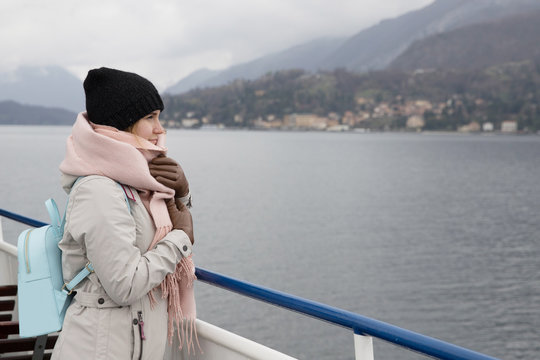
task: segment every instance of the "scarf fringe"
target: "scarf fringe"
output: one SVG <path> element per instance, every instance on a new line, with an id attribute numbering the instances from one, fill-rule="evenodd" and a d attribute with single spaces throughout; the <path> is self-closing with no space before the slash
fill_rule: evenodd
<path id="1" fill-rule="evenodd" d="M 148 248 L 149 250 L 155 247 L 156 244 L 162 239 L 172 230 L 172 226 L 164 225 L 166 226 L 156 227 L 156 231 L 154 235 L 154 237 L 149 247 Z"/>
<path id="2" fill-rule="evenodd" d="M 177 264 L 175 272 L 167 275 L 165 279 L 161 284 L 162 296 L 163 299 L 167 298 L 168 302 L 168 335 L 169 345 L 172 345 L 172 341 L 174 333 L 174 325 L 176 325 L 179 344 L 179 349 L 182 349 L 185 343 L 189 354 L 191 350 L 195 351 L 194 345 L 196 342 L 198 349 L 202 352 L 198 339 L 194 315 L 187 318 L 184 316 L 184 312 L 191 313 L 195 313 L 189 309 L 181 309 L 181 301 L 180 284 L 183 283 L 189 288 L 193 288 L 193 284 L 196 279 L 195 272 L 195 267 L 191 256 L 184 258 Z M 151 303 L 155 304 L 156 300 L 153 296 L 152 292 L 149 293 Z"/>

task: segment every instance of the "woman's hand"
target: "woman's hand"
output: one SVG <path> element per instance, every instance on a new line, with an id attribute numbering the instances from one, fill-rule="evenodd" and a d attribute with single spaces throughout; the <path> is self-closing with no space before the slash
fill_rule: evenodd
<path id="1" fill-rule="evenodd" d="M 149 162 L 149 169 L 152 176 L 160 183 L 174 190 L 175 190 L 175 197 L 180 198 L 186 196 L 189 192 L 189 184 L 182 168 L 176 161 L 171 158 L 164 156 L 158 156 Z"/>
<path id="2" fill-rule="evenodd" d="M 176 201 L 176 203 L 174 199 L 167 199 L 166 202 L 167 207 L 171 220 L 174 229 L 183 230 L 188 236 L 192 244 L 194 244 L 194 238 L 192 218 L 191 214 L 188 208 L 180 201 Z"/>

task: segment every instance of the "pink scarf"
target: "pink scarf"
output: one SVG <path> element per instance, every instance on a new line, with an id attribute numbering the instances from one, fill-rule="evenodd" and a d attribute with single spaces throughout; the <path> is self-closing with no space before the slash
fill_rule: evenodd
<path id="1" fill-rule="evenodd" d="M 148 166 L 148 162 L 160 154 L 166 154 L 164 134 L 159 135 L 157 145 L 129 132 L 120 131 L 113 127 L 94 124 L 88 121 L 86 113 L 82 112 L 78 116 L 67 142 L 66 156 L 60 165 L 60 169 L 63 173 L 77 176 L 102 175 L 137 189 L 145 207 L 151 216 L 156 227 L 155 235 L 149 249 L 153 248 L 166 234 L 172 230 L 172 224 L 166 207 L 165 199 L 174 198 L 174 191 L 158 182 L 151 176 Z M 168 299 L 168 312 L 169 316 L 168 329 L 169 343 L 172 343 L 175 322 L 181 349 L 185 340 L 188 345 L 188 349 L 193 347 L 193 335 L 196 312 L 193 288 L 193 282 L 196 278 L 194 264 L 190 256 L 181 260 L 174 273 L 168 274 L 161 284 L 162 297 Z M 151 291 L 149 294 L 151 301 L 156 302 Z"/>

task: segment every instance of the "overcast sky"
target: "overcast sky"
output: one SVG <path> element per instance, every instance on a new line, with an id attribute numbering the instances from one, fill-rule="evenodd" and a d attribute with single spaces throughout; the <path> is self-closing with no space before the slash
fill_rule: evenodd
<path id="1" fill-rule="evenodd" d="M 352 35 L 384 19 L 394 17 L 430 4 L 433 0 L 202 0 L 158 0 L 152 1 L 130 0 L 93 0 L 89 1 L 71 0 L 0 0 L 0 71 L 10 71 L 21 65 L 59 65 L 69 70 L 83 80 L 90 68 L 105 66 L 138 73 L 150 79 L 161 91 L 199 68 L 221 69 L 321 37 Z"/>

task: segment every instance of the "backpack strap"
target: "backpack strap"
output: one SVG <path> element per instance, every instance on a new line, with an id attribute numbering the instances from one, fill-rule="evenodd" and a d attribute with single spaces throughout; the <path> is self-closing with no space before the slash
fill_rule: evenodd
<path id="1" fill-rule="evenodd" d="M 64 283 L 62 290 L 67 292 L 69 296 L 75 287 L 83 280 L 89 275 L 94 272 L 94 268 L 92 263 L 88 262 L 82 270 L 68 283 Z M 131 213 L 130 203 L 129 202 L 127 192 L 125 186 L 117 182 L 115 183 L 121 188 L 124 195 L 124 198 L 128 208 L 128 212 Z M 67 207 L 67 203 L 66 206 L 60 227 L 60 231 L 63 233 L 66 217 Z M 78 177 L 72 187 L 72 189 L 75 185 L 82 177 Z M 54 200 L 52 205 L 56 208 L 56 204 L 55 205 Z M 131 197 L 133 195 L 130 189 Z M 47 208 L 49 209 L 49 204 L 47 204 Z M 58 210 L 56 209 L 56 214 L 58 214 Z M 51 210 L 48 211 L 51 213 Z M 69 203 L 69 196 L 68 201 Z"/>
<path id="2" fill-rule="evenodd" d="M 89 261 L 82 270 L 68 283 L 64 283 L 62 290 L 67 292 L 68 295 L 70 295 L 75 287 L 83 280 L 89 275 L 94 272 L 94 270 L 93 266 Z"/>

